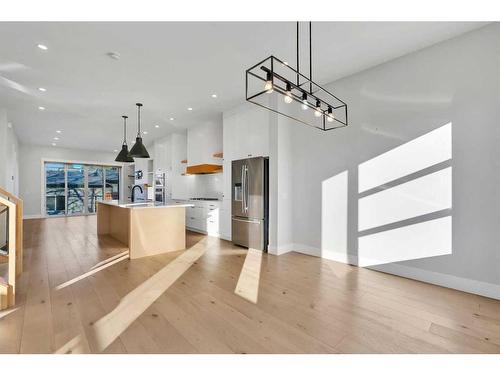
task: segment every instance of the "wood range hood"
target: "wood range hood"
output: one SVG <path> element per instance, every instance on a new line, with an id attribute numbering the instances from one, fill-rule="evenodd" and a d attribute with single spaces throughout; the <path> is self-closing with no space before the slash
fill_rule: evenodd
<path id="1" fill-rule="evenodd" d="M 223 171 L 223 167 L 222 165 L 212 164 L 198 164 L 200 165 L 187 166 L 186 169 L 186 175 L 205 174 L 221 173 Z"/>

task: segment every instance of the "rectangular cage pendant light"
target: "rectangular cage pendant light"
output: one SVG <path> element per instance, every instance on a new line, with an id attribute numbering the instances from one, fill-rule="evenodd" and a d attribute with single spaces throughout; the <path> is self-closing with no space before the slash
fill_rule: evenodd
<path id="1" fill-rule="evenodd" d="M 280 114 L 310 126 L 326 131 L 348 126 L 347 111 L 347 104 L 325 89 L 300 73 L 274 56 L 271 56 L 246 70 L 246 100 Z"/>
<path id="2" fill-rule="evenodd" d="M 246 70 L 246 100 L 272 111 L 313 127 L 326 131 L 337 129 L 348 125 L 347 104 L 327 90 L 312 81 L 312 55 L 311 22 L 309 22 L 309 78 L 299 72 L 299 24 L 297 21 L 297 69 L 293 68 L 286 63 L 272 55 Z"/>

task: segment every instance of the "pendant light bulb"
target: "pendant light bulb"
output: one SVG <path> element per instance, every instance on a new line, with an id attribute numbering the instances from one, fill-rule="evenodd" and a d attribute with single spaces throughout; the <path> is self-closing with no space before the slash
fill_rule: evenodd
<path id="1" fill-rule="evenodd" d="M 331 122 L 330 123 L 334 121 L 334 117 L 332 108 L 330 105 L 328 108 L 326 119 L 327 117 L 327 122 Z"/>
<path id="2" fill-rule="evenodd" d="M 308 108 L 307 94 L 305 93 L 303 93 L 302 96 L 302 104 L 301 106 L 303 110 L 307 110 Z"/>
<path id="3" fill-rule="evenodd" d="M 291 91 L 291 84 L 289 83 L 287 83 L 286 88 L 286 93 L 284 97 L 284 102 L 288 104 L 290 104 L 293 100 L 293 99 Z"/>
<path id="4" fill-rule="evenodd" d="M 273 91 L 273 84 L 272 79 L 271 72 L 267 72 L 266 83 L 264 87 L 265 91 L 268 93 L 272 93 Z"/>
<path id="5" fill-rule="evenodd" d="M 315 117 L 321 117 L 322 114 L 321 109 L 321 105 L 319 100 L 317 100 L 316 103 L 316 109 L 314 113 Z"/>

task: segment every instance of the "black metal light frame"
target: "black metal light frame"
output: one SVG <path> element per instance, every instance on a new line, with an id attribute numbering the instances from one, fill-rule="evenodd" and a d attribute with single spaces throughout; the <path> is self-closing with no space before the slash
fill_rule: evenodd
<path id="1" fill-rule="evenodd" d="M 299 26 L 297 21 L 297 69 L 293 68 L 283 61 L 272 55 L 254 65 L 246 70 L 246 100 L 269 110 L 305 124 L 326 131 L 332 130 L 348 126 L 347 104 L 336 96 L 313 81 L 312 80 L 312 54 L 311 31 L 311 24 L 309 23 L 310 58 L 309 69 L 310 76 L 308 77 L 299 72 Z M 321 122 L 314 124 L 291 114 L 284 113 L 283 111 L 270 105 L 266 105 L 258 100 L 262 96 L 266 96 L 273 90 L 278 92 L 283 95 L 291 96 L 292 100 L 303 105 L 303 96 L 307 95 L 307 107 L 316 112 L 316 103 L 320 103 Z M 257 79 L 261 84 L 262 89 L 255 92 L 250 92 L 249 83 L 250 79 Z M 266 90 L 264 86 L 269 76 L 272 78 L 272 90 Z M 287 91 L 287 87 L 291 87 L 291 95 Z M 295 82 L 288 78 L 286 76 L 295 78 Z M 329 116 L 332 121 L 328 122 Z"/>

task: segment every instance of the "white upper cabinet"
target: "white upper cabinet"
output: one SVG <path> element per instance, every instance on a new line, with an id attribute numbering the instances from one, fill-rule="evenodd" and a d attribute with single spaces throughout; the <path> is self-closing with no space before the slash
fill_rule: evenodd
<path id="1" fill-rule="evenodd" d="M 187 165 L 191 166 L 203 164 L 212 164 L 221 165 L 223 160 L 212 155 L 222 152 L 223 142 L 223 130 L 221 122 L 216 122 L 214 123 L 204 124 L 188 129 L 187 134 Z"/>
<path id="2" fill-rule="evenodd" d="M 229 161 L 252 157 L 269 155 L 269 130 L 270 112 L 261 108 L 253 106 L 245 105 L 234 110 L 224 113 L 223 120 L 223 128 L 224 160 Z"/>
<path id="3" fill-rule="evenodd" d="M 169 136 L 159 139 L 154 141 L 154 145 L 153 154 L 155 172 L 161 172 L 165 173 L 171 171 L 172 165 L 171 139 L 170 134 Z"/>
<path id="4" fill-rule="evenodd" d="M 186 159 L 187 155 L 187 141 L 186 134 L 174 133 L 171 136 L 171 157 L 172 173 L 181 175 L 179 174 L 185 173 L 185 164 L 181 163 L 182 161 Z"/>

